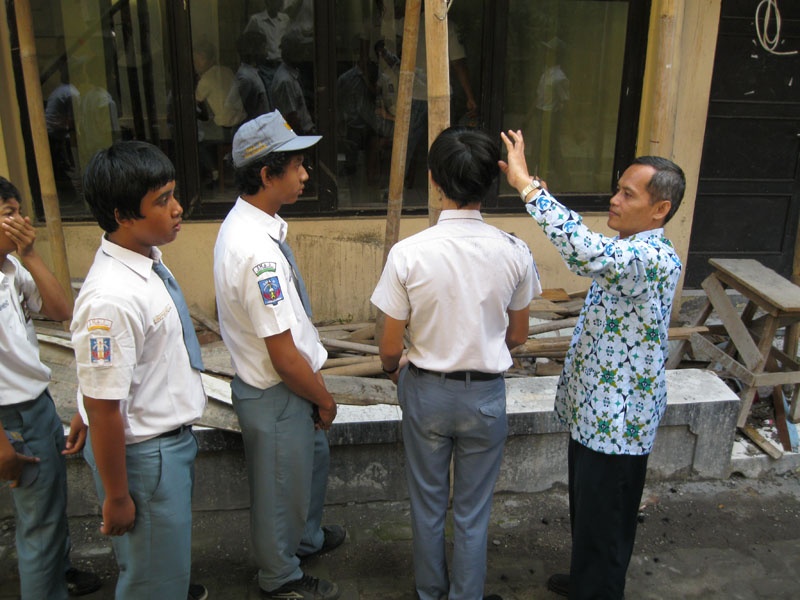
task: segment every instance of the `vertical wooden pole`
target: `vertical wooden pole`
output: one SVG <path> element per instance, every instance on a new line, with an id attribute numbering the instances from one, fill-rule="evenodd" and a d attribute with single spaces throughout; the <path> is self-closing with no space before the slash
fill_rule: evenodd
<path id="1" fill-rule="evenodd" d="M 653 4 L 653 10 L 658 10 L 658 19 L 656 49 L 657 74 L 652 99 L 654 109 L 649 138 L 649 150 L 639 149 L 640 154 L 653 154 L 672 159 L 673 155 L 678 100 L 677 85 L 684 6 L 684 0 L 662 0 Z"/>
<path id="2" fill-rule="evenodd" d="M 396 106 L 390 174 L 386 229 L 383 258 L 384 265 L 390 249 L 399 240 L 399 227 L 402 207 L 405 166 L 407 158 L 407 150 L 414 76 L 419 28 L 421 0 L 407 0 L 406 5 L 397 102 Z"/>
<path id="3" fill-rule="evenodd" d="M 29 0 L 16 0 L 15 5 L 21 62 L 36 164 L 49 239 L 50 253 L 54 274 L 62 287 L 71 306 L 73 301 L 66 251 L 59 206 L 46 127 L 43 98 L 39 77 L 34 35 Z"/>
<path id="4" fill-rule="evenodd" d="M 439 134 L 450 125 L 450 93 L 447 0 L 425 0 L 425 22 L 428 102 L 428 148 Z M 429 226 L 436 224 L 441 208 L 441 196 L 429 180 L 428 184 L 429 190 L 428 202 L 429 216 Z"/>

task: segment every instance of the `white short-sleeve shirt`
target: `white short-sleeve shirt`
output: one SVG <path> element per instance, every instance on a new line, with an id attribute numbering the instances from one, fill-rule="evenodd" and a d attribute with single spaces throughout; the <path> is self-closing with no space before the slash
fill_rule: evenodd
<path id="1" fill-rule="evenodd" d="M 503 372 L 513 364 L 505 343 L 506 311 L 524 309 L 541 290 L 538 274 L 530 251 L 524 242 L 484 222 L 478 210 L 443 210 L 437 225 L 399 242 L 391 250 L 379 282 L 371 298 L 372 303 L 387 315 L 398 320 L 408 320 L 409 360 L 420 368 L 441 372 L 468 370 L 495 373 Z"/>
<path id="2" fill-rule="evenodd" d="M 178 311 L 163 281 L 152 269 L 154 261 L 161 262 L 161 251 L 154 247 L 152 259 L 119 246 L 104 237 L 76 301 L 71 329 L 76 358 L 79 384 L 79 409 L 85 421 L 89 422 L 84 408 L 82 395 L 105 400 L 119 400 L 127 444 L 140 442 L 198 420 L 205 410 L 206 398 L 199 372 L 191 367 Z"/>
<path id="3" fill-rule="evenodd" d="M 0 266 L 0 352 L 2 356 L 0 363 L 0 405 L 11 405 L 35 399 L 47 388 L 50 378 L 50 369 L 40 361 L 37 339 L 30 313 L 31 309 L 36 312 L 41 310 L 41 296 L 30 273 L 14 257 L 8 256 Z"/>
<path id="4" fill-rule="evenodd" d="M 320 341 L 318 333 L 305 312 L 291 267 L 277 244 L 285 240 L 288 226 L 278 214 L 274 217 L 239 198 L 220 227 L 214 251 L 214 278 L 221 333 L 224 341 L 231 354 L 234 370 L 243 381 L 259 389 L 266 389 L 280 383 L 281 379 L 273 367 L 264 339 L 290 329 L 296 347 L 315 373 L 320 370 L 328 355 Z"/>

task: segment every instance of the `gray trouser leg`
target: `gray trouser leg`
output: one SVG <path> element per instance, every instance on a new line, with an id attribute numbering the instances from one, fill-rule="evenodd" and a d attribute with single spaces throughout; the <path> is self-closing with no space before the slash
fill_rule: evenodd
<path id="1" fill-rule="evenodd" d="M 505 406 L 505 386 L 502 378 L 490 381 L 468 382 L 442 379 L 431 375 L 417 375 L 405 370 L 401 377 L 398 393 L 403 412 L 403 434 L 411 508 L 416 588 L 421 600 L 437 600 L 446 595 L 452 600 L 478 600 L 482 599 L 486 567 L 486 542 L 492 495 L 499 470 L 507 429 Z M 449 465 L 451 454 L 455 456 L 455 474 L 453 508 L 455 527 L 453 564 L 449 578 L 447 572 L 444 528 L 449 490 Z"/>
<path id="2" fill-rule="evenodd" d="M 302 574 L 296 554 L 300 549 L 310 511 L 315 470 L 315 450 L 317 438 L 312 417 L 312 404 L 293 393 L 282 383 L 265 390 L 257 389 L 235 378 L 232 384 L 233 405 L 241 426 L 246 455 L 251 504 L 251 534 L 254 553 L 259 569 L 259 585 L 263 590 L 272 591 L 287 582 L 300 578 Z M 318 475 L 324 475 L 325 484 L 317 483 L 324 489 L 327 482 L 327 468 Z"/>

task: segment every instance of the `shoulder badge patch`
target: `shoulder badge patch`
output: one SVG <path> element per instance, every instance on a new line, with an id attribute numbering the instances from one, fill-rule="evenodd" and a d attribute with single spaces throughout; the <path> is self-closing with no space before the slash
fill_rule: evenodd
<path id="1" fill-rule="evenodd" d="M 91 318 L 87 320 L 87 330 L 90 331 L 99 330 L 103 330 L 107 331 L 110 330 L 112 324 L 112 320 L 103 318 Z"/>
<path id="2" fill-rule="evenodd" d="M 252 268 L 255 275 L 258 276 L 268 272 L 276 272 L 276 262 L 263 262 Z"/>
<path id="3" fill-rule="evenodd" d="M 89 337 L 90 349 L 90 356 L 91 364 L 96 365 L 112 365 L 111 344 L 111 337 Z"/>
<path id="4" fill-rule="evenodd" d="M 284 298 L 277 275 L 263 280 L 258 281 L 258 283 L 263 301 L 265 305 L 274 305 L 280 302 Z"/>

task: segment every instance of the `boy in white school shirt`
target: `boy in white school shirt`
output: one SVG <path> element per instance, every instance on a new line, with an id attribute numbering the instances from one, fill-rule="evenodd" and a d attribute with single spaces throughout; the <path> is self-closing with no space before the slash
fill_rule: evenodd
<path id="1" fill-rule="evenodd" d="M 76 302 L 71 330 L 77 360 L 81 410 L 90 428 L 84 457 L 91 467 L 102 508 L 102 533 L 111 537 L 120 571 L 116 589 L 116 600 L 175 600 L 208 598 L 203 585 L 190 585 L 193 466 L 198 446 L 190 427 L 203 413 L 206 401 L 200 374 L 203 367 L 196 335 L 179 287 L 161 261 L 159 246 L 174 241 L 181 227 L 182 208 L 175 196 L 175 169 L 161 150 L 145 142 L 130 141 L 118 143 L 95 154 L 88 164 L 84 180 L 85 198 L 105 234 Z"/>
<path id="2" fill-rule="evenodd" d="M 70 542 L 66 512 L 66 467 L 64 456 L 78 453 L 85 443 L 86 427 L 78 414 L 72 419 L 69 437 L 64 443 L 63 429 L 48 389 L 51 370 L 40 361 L 37 340 L 30 314 L 31 308 L 54 320 L 69 320 L 71 312 L 67 296 L 34 248 L 36 232 L 29 219 L 20 215 L 20 192 L 8 179 L 0 177 L 0 353 L 3 357 L 0 367 L 0 480 L 9 481 L 16 514 L 16 540 L 22 600 L 45 598 L 56 600 L 72 595 L 84 595 L 96 590 L 102 585 L 95 574 L 72 568 L 69 561 Z M 16 251 L 18 259 L 9 255 Z"/>

